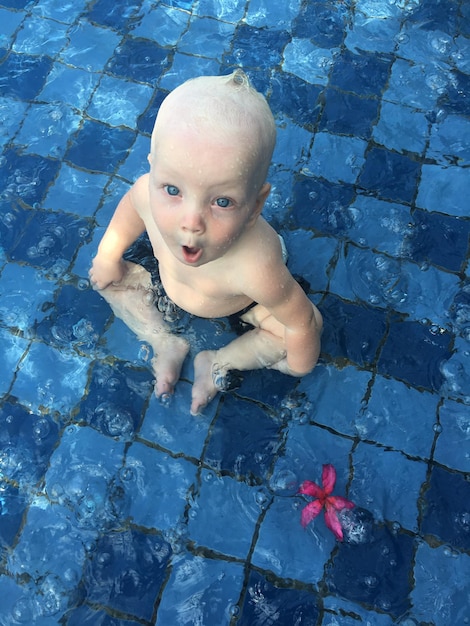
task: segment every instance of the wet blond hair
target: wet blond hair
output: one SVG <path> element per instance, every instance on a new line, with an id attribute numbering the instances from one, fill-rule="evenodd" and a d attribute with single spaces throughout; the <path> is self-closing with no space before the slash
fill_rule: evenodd
<path id="1" fill-rule="evenodd" d="M 171 121 L 179 123 L 200 131 L 217 129 L 222 138 L 226 135 L 228 140 L 236 134 L 249 143 L 254 163 L 256 163 L 256 178 L 260 188 L 266 179 L 276 140 L 276 127 L 272 113 L 264 96 L 253 87 L 248 77 L 241 69 L 237 69 L 232 74 L 223 76 L 202 76 L 188 80 L 171 92 L 164 100 L 158 113 L 152 135 L 152 153 L 155 147 L 159 130 Z"/>

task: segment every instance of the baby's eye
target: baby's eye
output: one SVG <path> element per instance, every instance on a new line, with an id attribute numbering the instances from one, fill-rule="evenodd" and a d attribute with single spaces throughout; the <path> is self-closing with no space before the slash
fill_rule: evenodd
<path id="1" fill-rule="evenodd" d="M 220 208 L 228 208 L 231 204 L 231 203 L 230 199 L 222 197 L 221 198 L 217 198 L 216 203 Z"/>
<path id="2" fill-rule="evenodd" d="M 171 196 L 175 196 L 179 195 L 180 191 L 176 186 L 170 185 L 166 185 L 165 187 L 167 194 Z"/>

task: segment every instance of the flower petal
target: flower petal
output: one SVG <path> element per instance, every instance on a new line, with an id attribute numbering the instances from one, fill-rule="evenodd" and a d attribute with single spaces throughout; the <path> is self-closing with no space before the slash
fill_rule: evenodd
<path id="1" fill-rule="evenodd" d="M 336 510 L 332 507 L 327 506 L 325 512 L 325 521 L 326 525 L 333 533 L 338 540 L 341 541 L 343 540 L 343 533 L 342 528 L 337 515 Z"/>
<path id="2" fill-rule="evenodd" d="M 301 485 L 299 489 L 299 493 L 302 494 L 307 495 L 318 498 L 324 498 L 326 494 L 325 494 L 324 490 L 315 483 L 311 481 L 304 481 Z"/>
<path id="3" fill-rule="evenodd" d="M 326 501 L 328 503 L 327 506 L 330 505 L 339 511 L 343 509 L 352 509 L 355 505 L 354 503 L 340 496 L 329 496 Z"/>
<path id="4" fill-rule="evenodd" d="M 302 511 L 301 518 L 301 523 L 304 528 L 309 523 L 319 514 L 323 507 L 322 503 L 318 500 L 315 500 L 307 505 Z"/>
<path id="5" fill-rule="evenodd" d="M 329 464 L 324 464 L 322 472 L 322 482 L 324 490 L 327 495 L 331 494 L 334 488 L 336 480 L 336 471 L 333 465 Z"/>

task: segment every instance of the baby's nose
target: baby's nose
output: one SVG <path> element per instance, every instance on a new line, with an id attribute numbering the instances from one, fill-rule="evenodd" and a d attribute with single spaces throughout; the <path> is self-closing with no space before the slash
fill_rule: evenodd
<path id="1" fill-rule="evenodd" d="M 193 205 L 187 206 L 183 216 L 182 223 L 182 229 L 192 232 L 200 232 L 204 230 L 205 226 L 204 217 L 204 213 L 202 208 L 194 204 Z"/>

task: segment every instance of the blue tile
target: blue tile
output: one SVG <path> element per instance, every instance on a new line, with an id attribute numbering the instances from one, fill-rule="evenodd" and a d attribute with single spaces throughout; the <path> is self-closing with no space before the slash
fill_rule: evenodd
<path id="1" fill-rule="evenodd" d="M 354 184 L 360 173 L 365 160 L 364 154 L 367 147 L 367 143 L 361 139 L 353 137 L 346 137 L 325 132 L 316 133 L 308 164 L 309 171 L 312 175 L 320 177 L 333 182 L 343 182 Z M 330 159 L 324 157 L 328 154 L 336 155 Z"/>
<path id="2" fill-rule="evenodd" d="M 445 207 L 446 213 L 460 217 L 468 217 L 468 207 L 467 198 L 470 191 L 470 183 L 467 170 L 456 166 L 444 167 L 436 165 L 424 164 L 422 167 L 422 172 L 416 204 L 420 207 L 432 211 L 441 212 L 443 207 Z"/>
<path id="3" fill-rule="evenodd" d="M 367 405 L 355 422 L 357 432 L 363 440 L 373 441 L 385 446 L 400 450 L 413 457 L 430 458 L 435 435 L 435 427 L 437 423 L 437 407 L 439 399 L 438 395 L 418 391 L 395 380 L 377 376 L 374 381 Z M 413 429 L 409 429 L 410 414 L 413 414 Z"/>
<path id="4" fill-rule="evenodd" d="M 92 608 L 85 606 L 81 606 L 68 612 L 68 626 L 136 626 L 140 623 L 133 620 L 123 619 L 112 617 L 104 610 L 93 610 Z"/>
<path id="5" fill-rule="evenodd" d="M 332 5 L 321 2 L 312 2 L 303 6 L 292 24 L 292 35 L 297 38 L 304 38 L 312 40 L 317 46 L 326 49 L 340 46 L 343 42 L 345 22 L 348 17 L 345 7 L 341 4 L 336 4 Z"/>
<path id="6" fill-rule="evenodd" d="M 442 308 L 442 302 L 451 303 L 459 292 L 459 280 L 456 275 L 434 268 L 425 262 L 421 266 L 398 258 L 394 259 L 371 251 L 347 245 L 343 248 L 339 254 L 328 290 L 350 300 L 360 300 L 375 307 L 392 308 L 396 311 L 406 313 L 411 319 L 420 321 L 425 324 L 431 322 L 446 328 L 450 325 L 448 315 Z M 401 251 L 403 255 L 408 255 L 406 240 Z M 434 328 L 433 331 L 439 332 L 439 328 Z"/>
<path id="7" fill-rule="evenodd" d="M 426 156 L 433 159 L 439 164 L 444 166 L 451 164 L 462 166 L 468 166 L 470 163 L 470 147 L 465 138 L 469 136 L 470 132 L 470 121 L 464 117 L 459 115 L 450 115 L 438 123 L 432 126 L 429 144 L 426 152 Z"/>
<path id="8" fill-rule="evenodd" d="M 391 64 L 391 57 L 384 55 L 380 55 L 363 52 L 357 54 L 353 54 L 346 49 L 334 64 L 330 80 L 330 84 L 346 91 L 351 91 L 357 95 L 368 96 L 377 96 L 381 94 L 387 82 L 388 77 Z"/>
<path id="9" fill-rule="evenodd" d="M 424 30 L 432 30 L 437 29 L 453 33 L 456 27 L 457 17 L 459 8 L 458 3 L 453 0 L 439 0 L 435 1 L 427 0 L 425 2 L 419 3 L 409 15 L 409 21 L 419 23 Z"/>
<path id="10" fill-rule="evenodd" d="M 177 51 L 174 55 L 173 62 L 170 68 L 165 72 L 160 81 L 159 87 L 166 90 L 170 91 L 186 81 L 196 76 L 209 75 L 217 75 L 221 74 L 219 61 L 212 58 L 206 58 L 202 56 L 194 56 L 186 54 L 179 54 Z"/>
<path id="11" fill-rule="evenodd" d="M 169 450 L 175 454 L 183 454 L 187 457 L 200 459 L 211 423 L 218 405 L 216 400 L 206 408 L 203 415 L 195 417 L 190 414 L 191 388 L 188 383 L 181 381 L 177 385 L 169 406 L 162 405 L 153 395 L 142 425 L 139 431 L 139 436 L 145 440 Z"/>
<path id="12" fill-rule="evenodd" d="M 272 160 L 273 165 L 282 169 L 286 167 L 286 164 L 295 169 L 300 169 L 307 164 L 308 154 L 312 138 L 312 132 L 292 122 L 286 117 L 277 127 L 277 140 Z"/>
<path id="13" fill-rule="evenodd" d="M 423 543 L 419 545 L 416 556 L 415 576 L 415 586 L 410 595 L 413 605 L 412 616 L 422 623 L 433 623 L 445 626 L 453 626 L 459 623 L 464 624 L 470 620 L 470 613 L 467 598 L 467 581 L 470 575 L 470 560 L 468 555 L 455 553 L 446 546 L 431 547 Z"/>
<path id="14" fill-rule="evenodd" d="M 24 588 L 22 587 L 10 578 L 3 574 L 0 577 L 0 592 L 2 596 L 2 613 L 4 618 L 14 624 L 12 620 L 20 618 L 20 620 L 27 621 L 31 619 L 33 613 L 30 607 L 30 603 L 24 594 Z"/>
<path id="15" fill-rule="evenodd" d="M 470 406 L 447 399 L 440 408 L 439 413 L 439 422 L 442 429 L 438 437 L 434 453 L 434 459 L 439 463 L 448 467 L 454 468 L 464 472 L 468 472 L 470 468 Z"/>
<path id="16" fill-rule="evenodd" d="M 376 14 L 370 15 L 371 11 L 361 12 L 365 9 L 360 4 L 356 4 L 352 24 L 347 31 L 345 42 L 346 47 L 352 52 L 367 51 L 383 53 L 391 53 L 395 50 L 397 36 L 400 32 L 401 24 L 401 15 L 393 14 L 392 12 L 395 5 L 386 5 L 373 3 L 369 3 L 366 9 L 376 10 Z"/>
<path id="17" fill-rule="evenodd" d="M 470 86 L 470 76 L 466 73 L 461 72 L 457 70 L 452 70 L 450 76 L 446 84 L 446 88 L 441 90 L 440 97 L 437 104 L 446 112 L 469 116 L 470 114 L 470 103 L 468 103 L 466 98 L 462 98 L 462 93 L 468 93 Z"/>
<path id="18" fill-rule="evenodd" d="M 9 331 L 2 328 L 0 328 L 0 345 L 4 359 L 4 373 L 0 380 L 0 393 L 5 394 L 7 393 L 14 381 L 19 361 L 27 351 L 28 345 L 28 341 L 16 336 Z"/>
<path id="19" fill-rule="evenodd" d="M 273 501 L 268 507 L 252 557 L 252 565 L 273 571 L 276 575 L 315 584 L 323 578 L 325 565 L 335 544 L 335 537 L 325 525 L 322 514 L 305 529 L 300 525 L 301 510 L 308 503 L 305 498 L 296 496 L 300 484 L 305 480 L 321 481 L 322 463 L 334 463 L 338 476 L 334 494 L 344 495 L 345 485 L 347 477 L 347 461 L 353 441 L 335 436 L 326 430 L 307 425 L 290 424 L 284 458 L 279 459 L 269 483 L 269 493 L 275 494 Z M 279 541 L 280 532 L 284 541 Z"/>
<path id="20" fill-rule="evenodd" d="M 337 134 L 352 135 L 364 139 L 369 139 L 371 135 L 373 125 L 376 121 L 378 114 L 379 103 L 377 99 L 361 97 L 353 93 L 347 93 L 332 89 L 326 89 L 324 96 L 324 105 L 319 127 L 320 130 L 326 130 Z"/>
<path id="21" fill-rule="evenodd" d="M 235 31 L 235 26 L 231 24 L 223 22 L 216 22 L 210 18 L 200 17 L 193 17 L 190 22 L 189 28 L 182 36 L 180 41 L 177 46 L 178 51 L 185 54 L 198 55 L 221 61 L 223 56 L 230 48 L 230 43 Z"/>
<path id="22" fill-rule="evenodd" d="M 349 218 L 344 224 L 344 213 L 341 207 L 350 205 L 355 195 L 353 187 L 348 184 L 340 184 L 315 178 L 302 176 L 298 178 L 294 186 L 294 203 L 291 214 L 295 225 L 307 229 L 315 229 L 321 232 L 333 235 L 337 237 L 345 233 L 350 223 Z"/>
<path id="23" fill-rule="evenodd" d="M 468 509 L 468 505 L 470 494 L 470 483 L 466 480 L 464 475 L 450 472 L 435 465 L 432 469 L 428 488 L 424 496 L 425 502 L 425 512 L 422 524 L 422 533 L 433 535 L 443 542 L 449 543 L 452 547 L 468 551 L 470 546 L 470 517 Z"/>
<path id="24" fill-rule="evenodd" d="M 353 437 L 357 435 L 359 430 L 357 426 L 372 377 L 370 372 L 360 371 L 352 366 L 347 366 L 339 370 L 332 365 L 317 365 L 313 373 L 311 381 L 302 380 L 297 390 L 306 395 L 311 406 L 306 412 L 309 421 L 318 425 L 326 426 L 336 432 Z"/>
<path id="25" fill-rule="evenodd" d="M 187 504 L 187 495 L 196 478 L 197 466 L 189 463 L 184 459 L 173 458 L 168 455 L 139 443 L 133 443 L 127 452 L 125 464 L 121 473 L 125 490 L 130 500 L 130 508 L 129 512 L 134 524 L 142 527 L 159 529 L 163 531 L 174 529 L 183 518 Z"/>
<path id="26" fill-rule="evenodd" d="M 313 626 L 319 616 L 319 600 L 316 594 L 309 591 L 290 589 L 281 589 L 270 582 L 263 576 L 256 571 L 252 571 L 248 580 L 248 590 L 237 623 L 241 626 L 252 626 L 265 620 L 265 616 L 272 616 L 280 624 L 294 624 L 304 622 Z"/>
<path id="27" fill-rule="evenodd" d="M 203 469 L 201 473 L 201 485 L 198 493 L 194 497 L 189 511 L 188 532 L 190 540 L 194 542 L 194 546 L 202 546 L 219 553 L 245 560 L 248 555 L 260 510 L 255 498 L 252 488 L 227 476 L 219 476 L 210 471 Z M 230 524 L 231 532 L 227 533 L 227 524 Z"/>
<path id="28" fill-rule="evenodd" d="M 129 26 L 132 19 L 136 17 L 139 6 L 134 0 L 121 0 L 115 4 L 110 4 L 108 0 L 98 0 L 91 5 L 86 16 L 90 21 L 101 25 L 110 27 L 117 30 L 125 31 Z"/>
<path id="29" fill-rule="evenodd" d="M 137 530 L 126 530 L 118 533 L 109 534 L 100 538 L 96 545 L 93 558 L 86 574 L 84 582 L 87 598 L 91 602 L 109 607 L 125 614 L 149 621 L 152 616 L 155 601 L 166 577 L 166 568 L 171 555 L 171 547 L 160 536 L 143 533 Z"/>
<path id="30" fill-rule="evenodd" d="M 150 86 L 137 84 L 137 83 L 105 75 L 102 78 L 97 88 L 87 109 L 87 112 L 89 116 L 113 126 L 123 126 L 134 129 L 136 125 L 137 118 L 143 113 L 151 99 L 153 91 Z"/>
<path id="31" fill-rule="evenodd" d="M 334 357 L 344 357 L 362 366 L 374 362 L 378 348 L 384 337 L 386 328 L 387 320 L 385 313 L 378 309 L 372 308 L 343 301 L 329 294 L 322 302 L 321 307 L 325 328 L 322 340 L 322 350 Z"/>
<path id="32" fill-rule="evenodd" d="M 274 4 L 268 0 L 250 0 L 246 14 L 244 19 L 248 25 L 260 28 L 267 27 L 282 28 L 290 29 L 292 21 L 297 15 L 301 4 L 301 0 L 293 0 L 287 4 L 283 3 Z"/>
<path id="33" fill-rule="evenodd" d="M 9 97 L 2 97 L 0 99 L 0 113 L 2 121 L 0 125 L 0 149 L 9 142 L 12 137 L 16 134 L 17 128 L 20 124 L 23 118 L 27 108 L 27 104 Z"/>
<path id="34" fill-rule="evenodd" d="M 58 161 L 34 155 L 24 155 L 13 149 L 7 149 L 3 154 L 0 163 L 0 180 L 2 180 L 3 186 L 2 199 L 11 200 L 16 200 L 21 197 L 22 203 L 32 206 L 42 201 L 49 185 L 54 179 L 59 169 L 60 165 Z"/>
<path id="35" fill-rule="evenodd" d="M 1 479 L 24 489 L 30 484 L 37 484 L 43 477 L 48 466 L 50 456 L 58 441 L 58 426 L 51 417 L 32 414 L 20 405 L 7 402 L 0 408 L 0 442 L 1 456 L 0 473 Z"/>
<path id="36" fill-rule="evenodd" d="M 233 39 L 232 52 L 226 56 L 225 61 L 229 63 L 243 67 L 253 67 L 261 69 L 266 69 L 279 64 L 281 60 L 281 51 L 291 38 L 286 31 L 266 29 L 258 29 L 242 23 L 237 29 Z"/>
<path id="37" fill-rule="evenodd" d="M 135 132 L 122 128 L 111 128 L 100 122 L 91 120 L 86 120 L 83 126 L 75 138 L 72 145 L 66 154 L 66 158 L 79 167 L 98 172 L 112 173 L 126 157 L 135 139 Z"/>
<path id="38" fill-rule="evenodd" d="M 342 626 L 357 626 L 358 620 L 362 620 L 363 624 L 372 626 L 391 626 L 397 622 L 390 616 L 381 612 L 372 610 L 369 606 L 365 607 L 353 601 L 350 601 L 336 595 L 328 595 L 324 598 L 323 605 L 327 612 L 325 612 L 326 622 L 323 626 L 337 626 L 339 623 Z"/>
<path id="39" fill-rule="evenodd" d="M 407 611 L 411 604 L 408 596 L 411 590 L 410 578 L 413 552 L 413 539 L 403 534 L 393 537 L 386 527 L 378 527 L 371 542 L 354 546 L 345 545 L 341 546 L 332 563 L 327 569 L 327 585 L 330 591 L 357 603 L 362 603 L 392 614 L 397 618 Z"/>
<path id="40" fill-rule="evenodd" d="M 391 376 L 408 383 L 415 387 L 438 391 L 442 385 L 443 377 L 441 370 L 441 364 L 451 356 L 450 347 L 451 338 L 448 333 L 436 334 L 433 330 L 417 322 L 399 322 L 391 324 L 388 336 L 379 358 L 377 367 L 381 374 Z M 422 363 L 426 363 L 426 368 L 421 367 Z"/>
<path id="41" fill-rule="evenodd" d="M 52 65 L 52 60 L 46 56 L 36 56 L 23 54 L 19 54 L 12 52 L 8 56 L 0 65 L 0 88 L 3 97 L 10 96 L 17 97 L 23 100 L 30 100 L 35 98 L 42 88 L 51 69 Z"/>
<path id="42" fill-rule="evenodd" d="M 318 101 L 321 92 L 321 88 L 315 85 L 311 85 L 295 76 L 277 73 L 272 77 L 271 88 L 271 94 L 269 99 L 269 103 L 275 117 L 286 115 L 299 125 L 313 130 L 320 114 L 320 107 Z"/>
<path id="43" fill-rule="evenodd" d="M 60 56 L 61 60 L 65 63 L 89 71 L 102 71 L 107 62 L 112 55 L 121 38 L 118 34 L 108 29 L 93 25 L 85 20 L 82 20 L 69 31 L 69 44 L 62 52 Z"/>
<path id="44" fill-rule="evenodd" d="M 141 176 L 149 172 L 149 166 L 148 157 L 150 149 L 150 140 L 148 136 L 139 134 L 128 157 L 118 171 L 118 175 L 130 181 L 134 181 Z"/>
<path id="45" fill-rule="evenodd" d="M 73 3 L 63 3 L 62 0 L 40 0 L 42 1 L 32 7 L 32 13 L 40 15 L 44 17 L 50 18 L 56 21 L 63 22 L 67 24 L 72 24 L 76 19 L 84 10 L 87 4 L 87 0 L 78 0 L 72 4 Z"/>
<path id="46" fill-rule="evenodd" d="M 82 396 L 86 381 L 89 364 L 88 360 L 70 353 L 63 353 L 41 343 L 35 343 L 31 347 L 19 366 L 18 373 L 12 388 L 11 394 L 22 399 L 22 403 L 29 407 L 34 411 L 41 407 L 67 415 L 76 405 Z"/>
<path id="47" fill-rule="evenodd" d="M 405 156 L 380 148 L 372 148 L 367 154 L 364 168 L 359 178 L 358 184 L 367 190 L 376 192 L 380 197 L 399 202 L 411 202 L 415 195 L 421 167 L 419 163 Z"/>
<path id="48" fill-rule="evenodd" d="M 88 393 L 81 405 L 79 415 L 81 420 L 85 421 L 103 434 L 122 441 L 130 441 L 142 419 L 144 407 L 153 388 L 151 376 L 149 372 L 134 368 L 125 364 L 117 363 L 112 367 L 98 363 L 94 367 Z"/>
<path id="49" fill-rule="evenodd" d="M 126 496 L 123 477 L 121 470 L 124 456 L 124 443 L 114 441 L 90 428 L 69 425 L 65 428 L 60 444 L 52 455 L 50 465 L 46 475 L 46 493 L 56 514 L 66 518 L 76 531 L 75 537 L 83 544 L 95 539 L 99 533 L 112 529 L 121 528 L 124 521 L 128 519 L 130 503 Z M 65 510 L 61 514 L 61 506 Z"/>
<path id="50" fill-rule="evenodd" d="M 257 407 L 235 398 L 227 396 L 220 409 L 216 420 L 211 429 L 211 436 L 204 453 L 204 462 L 218 471 L 228 471 L 239 477 L 255 480 L 260 477 L 265 477 L 270 469 L 273 459 L 281 444 L 281 433 L 280 424 L 273 420 L 268 414 Z"/>
<path id="51" fill-rule="evenodd" d="M 67 105 L 56 103 L 50 104 L 32 104 L 19 133 L 15 138 L 15 143 L 22 147 L 26 153 L 32 153 L 46 157 L 61 158 L 65 152 L 70 137 L 78 128 L 82 118 Z"/>
<path id="52" fill-rule="evenodd" d="M 3 271 L 0 280 L 0 292 L 1 296 L 0 315 L 3 324 L 12 328 L 19 329 L 24 337 L 31 337 L 35 335 L 37 323 L 41 321 L 47 314 L 47 310 L 54 300 L 55 284 L 47 280 L 31 267 L 9 263 Z M 19 336 L 18 338 L 19 345 L 21 342 Z"/>
<path id="53" fill-rule="evenodd" d="M 154 95 L 146 109 L 139 117 L 137 121 L 137 129 L 142 133 L 151 134 L 154 126 L 156 116 L 162 102 L 167 95 L 168 92 L 158 89 L 154 91 Z"/>
<path id="54" fill-rule="evenodd" d="M 433 28 L 430 23 L 425 25 L 408 22 L 403 25 L 399 40 L 397 51 L 400 57 L 408 59 L 417 63 L 427 63 L 430 58 L 436 59 L 440 64 L 451 63 L 452 57 L 455 50 L 455 45 L 453 42 L 453 37 L 444 32 L 442 25 L 437 25 Z"/>
<path id="55" fill-rule="evenodd" d="M 308 39 L 294 38 L 288 42 L 283 51 L 283 57 L 282 68 L 284 72 L 293 74 L 309 83 L 316 85 L 325 85 L 328 83 L 330 71 L 334 63 L 335 58 L 339 52 L 338 49 L 319 48 Z"/>
<path id="56" fill-rule="evenodd" d="M 169 63 L 168 58 L 168 51 L 162 48 L 152 41 L 144 39 L 127 38 L 116 50 L 107 67 L 107 71 L 118 77 L 130 79 L 134 81 L 148 83 L 155 86 L 162 73 L 167 67 Z M 132 83 L 134 90 L 138 87 Z M 140 99 L 137 94 L 136 99 Z"/>
<path id="57" fill-rule="evenodd" d="M 245 7 L 243 4 L 235 3 L 222 3 L 218 0 L 205 0 L 204 2 L 196 3 L 193 7 L 194 14 L 195 14 L 201 17 L 209 17 L 227 22 L 231 22 L 237 24 L 241 21 L 245 13 Z"/>
<path id="58" fill-rule="evenodd" d="M 0 9 L 0 19 L 2 23 L 2 32 L 0 35 L 0 47 L 4 48 L 10 47 L 10 39 L 14 34 L 20 24 L 23 20 L 25 16 L 22 12 L 14 12 L 1 8 Z"/>
<path id="59" fill-rule="evenodd" d="M 336 253 L 337 247 L 336 240 L 329 237 L 315 237 L 311 232 L 300 229 L 294 229 L 296 230 L 284 232 L 283 235 L 289 255 L 288 268 L 294 276 L 299 276 L 305 279 L 310 285 L 310 293 L 326 291 L 328 286 L 329 278 L 327 270 Z M 310 255 L 305 252 L 314 252 L 316 262 L 312 263 Z M 314 296 L 313 300 L 317 303 L 318 298 Z"/>
<path id="60" fill-rule="evenodd" d="M 391 150 L 395 150 L 399 152 L 413 152 L 422 154 L 427 146 L 429 123 L 424 113 L 417 111 L 405 106 L 397 105 L 393 103 L 383 102 L 381 107 L 380 118 L 379 122 L 375 127 L 372 135 L 374 140 Z"/>
<path id="61" fill-rule="evenodd" d="M 412 218 L 413 228 L 408 239 L 408 254 L 414 261 L 421 262 L 426 261 L 451 271 L 459 272 L 466 260 L 468 248 L 468 241 L 470 233 L 470 224 L 463 220 L 436 213 L 431 213 L 417 209 L 413 213 Z"/>
<path id="62" fill-rule="evenodd" d="M 405 252 L 405 241 L 412 231 L 410 206 L 389 202 L 365 195 L 357 195 L 349 210 L 351 217 L 348 233 L 348 238 L 361 246 L 365 246 L 381 252 L 385 252 L 395 257 L 401 257 Z"/>
<path id="63" fill-rule="evenodd" d="M 68 26 L 55 21 L 34 16 L 30 16 L 25 19 L 13 45 L 14 52 L 29 54 L 37 54 L 39 50 L 44 54 L 53 57 L 58 54 L 67 43 L 67 34 Z"/>
<path id="64" fill-rule="evenodd" d="M 407 106 L 414 107 L 427 111 L 436 109 L 438 99 L 448 83 L 448 75 L 446 70 L 438 65 L 428 62 L 417 64 L 407 60 L 398 58 L 393 65 L 387 87 L 384 93 L 384 100 L 401 104 L 406 103 Z"/>
<path id="65" fill-rule="evenodd" d="M 229 624 L 232 615 L 236 614 L 237 602 L 242 588 L 244 572 L 240 564 L 219 560 L 203 558 L 196 556 L 183 554 L 172 563 L 171 575 L 165 589 L 157 610 L 156 623 L 167 624 L 190 624 L 194 619 L 201 620 L 201 624 Z"/>
<path id="66" fill-rule="evenodd" d="M 37 97 L 40 101 L 53 102 L 61 102 L 69 105 L 79 110 L 84 110 L 89 102 L 92 93 L 98 82 L 98 76 L 81 69 L 69 67 L 59 62 L 55 62 L 48 76 L 44 87 Z"/>
<path id="67" fill-rule="evenodd" d="M 460 337 L 456 337 L 454 343 L 452 356 L 441 365 L 441 371 L 443 378 L 443 384 L 440 391 L 443 395 L 454 399 L 463 401 L 466 405 L 470 405 L 470 398 L 469 394 L 470 384 L 470 353 L 468 349 L 468 339 L 464 339 Z"/>
<path id="68" fill-rule="evenodd" d="M 37 498 L 29 510 L 23 532 L 14 553 L 9 556 L 8 569 L 19 580 L 23 577 L 23 595 L 14 608 L 25 622 L 48 626 L 65 612 L 69 604 L 76 601 L 76 593 L 75 588 L 81 576 L 85 553 L 84 538 L 73 532 L 67 514 L 67 510 L 61 507 L 49 504 L 45 498 Z"/>
<path id="69" fill-rule="evenodd" d="M 0 441 L 0 453 L 2 457 L 2 462 L 0 466 L 0 485 L 2 494 L 0 498 L 0 550 L 3 555 L 13 547 L 17 534 L 21 527 L 23 518 L 29 503 L 28 495 L 25 491 L 21 492 L 19 488 L 11 483 L 9 476 L 4 474 L 4 464 L 9 461 L 4 460 L 7 453 Z M 2 612 L 5 606 L 2 600 Z"/>
<path id="70" fill-rule="evenodd" d="M 36 267 L 52 270 L 56 264 L 64 260 L 64 268 L 68 267 L 69 261 L 65 259 L 71 258 L 83 240 L 89 236 L 90 228 L 90 222 L 62 213 L 34 211 L 19 240 L 10 250 L 10 258 L 16 262 L 24 262 Z"/>
<path id="71" fill-rule="evenodd" d="M 132 35 L 154 41 L 163 47 L 168 46 L 175 46 L 180 39 L 182 34 L 187 28 L 189 22 L 190 16 L 189 12 L 176 10 L 168 6 L 161 5 L 155 6 L 153 2 L 150 0 L 142 5 L 142 10 L 144 13 L 136 26 L 132 28 Z"/>
<path id="72" fill-rule="evenodd" d="M 84 217 L 91 216 L 97 209 L 100 204 L 103 193 L 109 179 L 106 175 L 83 171 L 62 163 L 58 176 L 49 189 L 43 205 L 47 209 L 51 209 L 57 211 L 65 211 Z"/>

